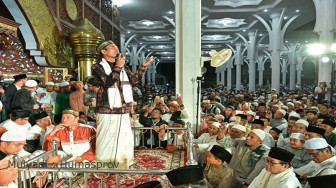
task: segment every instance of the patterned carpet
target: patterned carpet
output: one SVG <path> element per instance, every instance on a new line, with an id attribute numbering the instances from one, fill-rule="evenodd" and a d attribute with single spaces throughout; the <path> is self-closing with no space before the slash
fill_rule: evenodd
<path id="1" fill-rule="evenodd" d="M 169 170 L 178 168 L 186 165 L 187 160 L 187 156 L 186 151 L 177 151 L 173 153 L 167 153 L 167 150 L 155 149 L 136 149 L 134 153 L 135 153 L 135 164 L 131 166 L 131 169 L 148 170 Z M 126 174 L 124 175 L 120 175 L 120 187 L 125 188 L 129 188 L 146 182 L 151 181 L 149 175 L 145 174 L 142 175 L 138 174 Z M 116 175 L 112 175 L 106 179 L 102 182 L 91 174 L 90 173 L 88 181 L 88 187 L 93 188 L 99 187 L 104 188 L 111 188 L 116 187 Z M 83 175 L 79 175 L 73 179 L 73 187 L 83 187 L 84 181 Z M 165 175 L 153 175 L 151 180 L 156 180 L 160 181 L 163 185 L 163 187 L 169 187 L 168 182 L 164 180 L 167 179 Z M 69 181 L 63 179 L 62 181 L 58 182 L 57 186 L 62 188 L 69 187 Z"/>

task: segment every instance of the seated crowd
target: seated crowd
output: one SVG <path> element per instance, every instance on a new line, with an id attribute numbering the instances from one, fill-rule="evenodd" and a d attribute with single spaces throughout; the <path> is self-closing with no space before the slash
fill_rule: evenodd
<path id="1" fill-rule="evenodd" d="M 172 185 L 178 187 L 237 187 L 241 188 L 246 187 L 266 188 L 273 187 L 308 187 L 319 179 L 313 178 L 329 175 L 336 175 L 336 159 L 335 155 L 336 137 L 335 108 L 328 105 L 326 101 L 319 101 L 315 99 L 316 93 L 312 94 L 305 90 L 293 92 L 285 90 L 280 91 L 260 89 L 254 92 L 226 90 L 220 86 L 202 90 L 201 122 L 199 126 L 195 127 L 192 140 L 193 144 L 193 158 L 199 166 L 188 166 L 170 171 L 167 176 Z M 30 80 L 24 75 L 16 75 L 14 84 L 0 91 L 4 96 L 1 105 L 2 121 L 0 128 L 0 186 L 9 187 L 15 187 L 13 181 L 18 178 L 17 168 L 9 165 L 7 161 L 13 161 L 14 154 L 26 161 L 54 147 L 52 140 L 56 140 L 59 151 L 57 156 L 50 156 L 46 165 L 58 167 L 61 161 L 74 162 L 91 162 L 95 160 L 96 146 L 96 117 L 95 110 L 97 94 L 99 87 L 96 80 L 88 77 L 84 82 L 72 80 L 69 75 L 66 80 L 59 83 L 47 82 L 43 88 L 34 80 Z M 133 130 L 134 138 L 136 147 L 156 148 L 165 148 L 170 152 L 187 149 L 187 131 L 182 129 L 167 131 L 168 127 L 185 128 L 189 117 L 188 109 L 184 107 L 182 97 L 166 86 L 146 87 L 137 84 L 133 89 L 133 109 L 130 115 L 132 127 L 150 127 L 154 130 Z M 48 176 L 46 172 L 41 173 L 42 181 L 38 181 L 36 173 L 29 171 L 31 179 L 26 179 L 40 187 L 45 184 Z M 153 187 L 160 187 L 159 182 L 150 182 L 146 184 Z"/>

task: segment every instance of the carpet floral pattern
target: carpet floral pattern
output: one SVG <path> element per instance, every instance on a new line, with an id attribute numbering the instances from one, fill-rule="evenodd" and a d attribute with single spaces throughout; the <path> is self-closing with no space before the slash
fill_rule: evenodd
<path id="1" fill-rule="evenodd" d="M 178 168 L 186 165 L 187 160 L 187 156 L 186 151 L 177 151 L 173 153 L 167 153 L 167 150 L 157 149 L 136 149 L 134 152 L 134 163 L 130 169 L 145 170 L 169 170 Z M 163 187 L 169 187 L 169 184 L 165 175 L 152 175 L 151 177 L 147 174 L 120 174 L 119 179 L 119 184 L 121 188 L 128 188 L 136 186 L 149 181 L 156 180 L 162 183 Z M 112 175 L 108 178 L 103 181 L 90 174 L 88 176 L 88 187 L 93 188 L 101 187 L 102 188 L 112 188 L 117 187 L 116 181 L 118 176 Z M 84 187 L 84 179 L 83 175 L 79 175 L 73 181 L 73 187 Z M 63 180 L 58 182 L 57 187 L 65 188 L 69 186 L 69 180 Z"/>

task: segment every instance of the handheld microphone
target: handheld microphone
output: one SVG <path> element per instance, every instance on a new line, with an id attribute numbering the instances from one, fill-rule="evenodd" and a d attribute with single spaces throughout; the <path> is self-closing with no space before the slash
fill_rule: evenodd
<path id="1" fill-rule="evenodd" d="M 121 58 L 124 56 L 120 53 L 119 53 L 117 54 L 116 54 L 115 58 L 116 60 L 119 56 L 119 54 Z"/>

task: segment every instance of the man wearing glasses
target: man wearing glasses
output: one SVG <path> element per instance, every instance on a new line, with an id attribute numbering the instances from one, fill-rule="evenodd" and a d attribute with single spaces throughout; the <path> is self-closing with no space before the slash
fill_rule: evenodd
<path id="1" fill-rule="evenodd" d="M 335 170 L 336 160 L 336 156 L 333 155 L 330 146 L 325 139 L 321 138 L 313 138 L 305 142 L 306 151 L 310 156 L 310 158 L 314 161 L 319 164 L 316 168 L 316 169 L 309 178 L 310 177 L 320 176 L 336 174 L 336 168 Z M 306 187 L 309 187 L 307 183 Z"/>
<path id="2" fill-rule="evenodd" d="M 252 182 L 248 188 L 280 188 L 284 187 L 301 188 L 301 185 L 296 176 L 294 172 L 294 168 L 292 166 L 292 161 L 294 157 L 294 154 L 284 149 L 272 147 L 270 151 L 268 156 L 266 159 L 266 166 L 256 178 Z"/>

